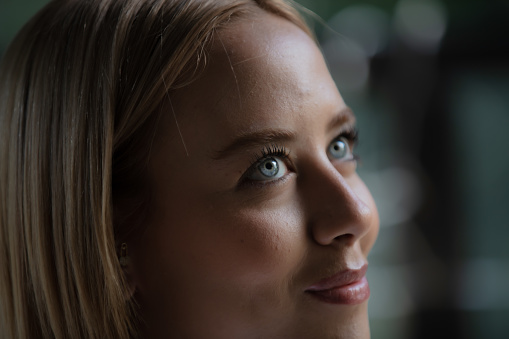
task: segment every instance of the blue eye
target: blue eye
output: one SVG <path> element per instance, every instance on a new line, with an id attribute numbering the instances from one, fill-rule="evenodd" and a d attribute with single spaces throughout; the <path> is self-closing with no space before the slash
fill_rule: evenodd
<path id="1" fill-rule="evenodd" d="M 254 181 L 269 181 L 274 180 L 280 178 L 284 176 L 288 170 L 283 160 L 278 157 L 267 157 L 262 159 L 253 166 L 247 178 Z"/>
<path id="2" fill-rule="evenodd" d="M 328 153 L 331 159 L 348 159 L 352 157 L 352 155 L 348 141 L 345 137 L 339 137 L 341 138 L 335 140 L 329 144 L 328 149 Z"/>

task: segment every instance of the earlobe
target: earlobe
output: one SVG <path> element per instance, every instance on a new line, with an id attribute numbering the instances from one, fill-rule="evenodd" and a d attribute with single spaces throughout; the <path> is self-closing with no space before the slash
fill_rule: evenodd
<path id="1" fill-rule="evenodd" d="M 121 266 L 124 268 L 128 267 L 129 265 L 129 259 L 127 247 L 127 243 L 123 242 L 121 246 L 119 261 Z"/>
<path id="2" fill-rule="evenodd" d="M 127 290 L 126 298 L 127 300 L 132 298 L 136 290 L 136 285 L 134 277 L 134 269 L 132 263 L 128 254 L 128 250 L 127 243 L 123 242 L 121 246 L 119 260 L 125 279 Z"/>

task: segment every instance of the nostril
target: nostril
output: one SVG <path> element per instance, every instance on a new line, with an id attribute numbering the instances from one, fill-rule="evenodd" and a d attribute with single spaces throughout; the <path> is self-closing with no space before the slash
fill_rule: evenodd
<path id="1" fill-rule="evenodd" d="M 346 234 L 339 235 L 334 238 L 334 240 L 349 242 L 353 240 L 354 240 L 354 235 L 350 233 L 346 233 Z"/>

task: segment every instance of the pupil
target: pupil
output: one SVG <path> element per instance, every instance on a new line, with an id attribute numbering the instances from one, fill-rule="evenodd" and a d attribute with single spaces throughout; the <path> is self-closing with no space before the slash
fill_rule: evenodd
<path id="1" fill-rule="evenodd" d="M 273 164 L 271 163 L 266 163 L 266 169 L 271 170 L 273 168 Z"/>

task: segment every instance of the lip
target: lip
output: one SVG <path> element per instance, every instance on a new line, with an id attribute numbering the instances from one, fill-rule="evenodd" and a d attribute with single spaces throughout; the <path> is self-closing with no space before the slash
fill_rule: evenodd
<path id="1" fill-rule="evenodd" d="M 362 303 L 369 299 L 370 293 L 369 284 L 365 276 L 368 266 L 366 264 L 359 269 L 349 269 L 339 272 L 332 276 L 323 279 L 308 287 L 305 291 L 307 293 L 323 302 L 334 304 L 353 305 Z"/>

